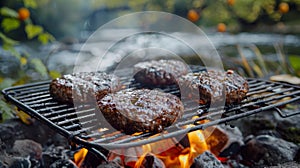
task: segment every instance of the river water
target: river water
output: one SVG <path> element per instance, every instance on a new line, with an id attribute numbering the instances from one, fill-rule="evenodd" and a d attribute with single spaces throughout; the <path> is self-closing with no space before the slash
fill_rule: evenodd
<path id="1" fill-rule="evenodd" d="M 184 60 L 189 64 L 204 64 L 199 60 L 195 50 L 200 50 L 203 55 L 209 56 L 219 54 L 225 69 L 234 69 L 247 76 L 248 75 L 243 68 L 241 58 L 241 52 L 250 63 L 256 62 L 258 50 L 260 52 L 264 60 L 270 67 L 267 73 L 285 73 L 284 67 L 280 67 L 282 63 L 281 59 L 293 55 L 300 56 L 300 37 L 296 35 L 270 34 L 264 34 L 242 33 L 238 34 L 220 33 L 208 33 L 207 37 L 203 36 L 199 37 L 192 34 L 181 33 L 161 34 L 145 33 L 147 34 L 139 34 L 127 37 L 126 34 L 130 34 L 131 30 L 110 30 L 83 42 L 67 45 L 60 43 L 55 43 L 40 47 L 34 47 L 26 45 L 21 45 L 17 47 L 20 50 L 25 49 L 33 57 L 38 57 L 42 59 L 50 70 L 55 70 L 64 74 L 73 72 L 75 67 L 79 67 L 83 70 L 92 70 L 89 68 L 100 70 L 112 70 L 121 62 L 127 62 L 130 67 L 136 62 L 143 60 L 151 59 L 155 57 L 167 58 L 172 57 L 179 57 Z M 2 56 L 0 62 L 1 66 L 0 70 L 1 74 L 8 75 L 13 77 L 14 72 L 17 66 L 15 61 Z M 5 56 L 7 53 L 1 49 L 1 53 Z M 253 48 L 259 49 L 254 52 Z M 124 60 L 126 57 L 131 59 Z M 188 44 L 184 43 L 188 40 Z M 125 36 L 127 38 L 120 38 Z"/>

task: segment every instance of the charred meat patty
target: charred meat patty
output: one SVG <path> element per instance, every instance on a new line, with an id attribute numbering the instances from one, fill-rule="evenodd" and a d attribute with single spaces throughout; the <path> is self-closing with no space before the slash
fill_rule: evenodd
<path id="1" fill-rule="evenodd" d="M 177 60 L 154 60 L 150 61 L 144 62 L 139 63 L 134 66 L 134 73 L 135 73 L 134 77 L 135 81 L 136 81 L 145 85 L 166 85 L 175 84 L 178 77 L 188 73 L 188 69 L 186 65 L 182 62 Z"/>
<path id="2" fill-rule="evenodd" d="M 247 80 L 231 70 L 225 72 L 220 70 L 211 70 L 207 71 L 203 71 L 198 73 L 190 73 L 180 78 L 179 82 L 181 89 L 186 89 L 195 97 L 199 97 L 200 104 L 205 104 L 225 101 L 225 104 L 229 105 L 230 104 L 234 104 L 239 103 L 245 98 L 249 88 Z"/>
<path id="3" fill-rule="evenodd" d="M 127 134 L 131 134 L 137 132 L 150 132 L 155 133 L 162 132 L 165 128 L 169 126 L 177 120 L 183 113 L 183 105 L 179 98 L 171 94 L 162 92 L 156 90 L 142 89 L 135 90 L 127 89 L 112 94 L 108 94 L 102 99 L 98 101 L 98 105 L 102 113 L 108 122 L 116 129 L 126 133 Z"/>
<path id="4" fill-rule="evenodd" d="M 108 93 L 113 92 L 119 90 L 120 86 L 119 78 L 117 76 L 104 73 L 105 72 L 81 72 L 79 73 L 69 74 L 53 80 L 50 85 L 50 92 L 51 96 L 55 98 L 58 101 L 66 103 L 80 102 L 81 103 L 94 102 L 104 97 Z"/>

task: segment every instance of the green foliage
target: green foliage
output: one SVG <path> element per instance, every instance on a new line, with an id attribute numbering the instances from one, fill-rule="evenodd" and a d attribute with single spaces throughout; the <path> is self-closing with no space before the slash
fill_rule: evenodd
<path id="1" fill-rule="evenodd" d="M 25 22 L 20 18 L 18 12 L 5 6 L 1 8 L 0 7 L 1 25 L 3 32 L 0 31 L 0 40 L 2 43 L 2 48 L 7 51 L 19 61 L 19 68 L 12 70 L 16 75 L 12 77 L 3 76 L 2 77 L 0 73 L 0 90 L 11 86 L 23 84 L 29 82 L 32 78 L 25 71 L 31 70 L 37 72 L 41 77 L 46 78 L 54 76 L 56 77 L 61 74 L 54 71 L 49 73 L 47 68 L 41 59 L 35 58 L 31 58 L 29 54 L 25 51 L 17 51 L 15 47 L 17 45 L 20 43 L 9 36 L 8 32 L 17 30 L 21 30 L 25 32 L 28 40 L 37 40 L 43 44 L 48 44 L 46 43 L 56 40 L 53 36 L 44 30 L 42 26 L 32 24 L 31 18 L 26 18 Z M 0 101 L 0 111 L 2 115 L 2 120 L 8 119 L 14 116 L 15 110 L 1 98 Z M 22 0 L 25 7 L 33 9 L 38 7 L 38 0 Z M 43 2 L 46 0 L 42 0 L 39 2 Z"/>
<path id="2" fill-rule="evenodd" d="M 1 8 L 0 9 L 0 14 L 3 16 L 17 18 L 18 17 L 18 13 L 14 10 L 7 7 L 3 7 Z"/>
<path id="3" fill-rule="evenodd" d="M 6 102 L 1 99 L 0 100 L 0 110 L 2 113 L 2 119 L 3 121 L 13 117 L 14 112 L 11 107 L 7 105 L 7 102 Z"/>
<path id="4" fill-rule="evenodd" d="M 16 81 L 15 79 L 0 77 L 0 88 L 1 90 L 8 87 L 12 86 Z"/>
<path id="5" fill-rule="evenodd" d="M 38 39 L 42 44 L 46 44 L 51 41 L 54 41 L 55 39 L 51 34 L 47 33 L 42 33 L 38 35 Z"/>
<path id="6" fill-rule="evenodd" d="M 47 77 L 48 76 L 48 72 L 46 67 L 42 61 L 39 59 L 35 58 L 30 61 L 30 62 L 34 67 L 36 71 L 36 72 L 40 73 L 43 77 Z"/>
<path id="7" fill-rule="evenodd" d="M 36 0 L 24 0 L 24 6 L 30 8 L 37 8 L 38 5 L 37 4 Z"/>
<path id="8" fill-rule="evenodd" d="M 289 57 L 289 61 L 292 67 L 295 71 L 298 76 L 300 76 L 300 55 L 290 55 Z"/>
<path id="9" fill-rule="evenodd" d="M 2 21 L 1 25 L 4 30 L 4 32 L 8 32 L 12 30 L 14 30 L 18 28 L 19 28 L 20 24 L 20 21 L 14 18 L 6 18 Z"/>
<path id="10" fill-rule="evenodd" d="M 43 28 L 41 26 L 31 25 L 33 24 L 28 24 L 25 26 L 25 30 L 27 34 L 28 39 L 31 39 L 35 37 L 43 32 Z"/>
<path id="11" fill-rule="evenodd" d="M 18 44 L 18 41 L 16 41 L 6 36 L 2 33 L 0 31 L 0 38 L 3 42 L 5 44 L 12 46 Z"/>
<path id="12" fill-rule="evenodd" d="M 53 79 L 60 77 L 61 75 L 58 71 L 52 70 L 50 71 L 49 72 L 49 76 Z"/>

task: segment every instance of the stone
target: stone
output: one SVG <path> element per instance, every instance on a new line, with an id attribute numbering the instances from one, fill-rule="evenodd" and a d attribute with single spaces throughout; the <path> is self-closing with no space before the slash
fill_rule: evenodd
<path id="1" fill-rule="evenodd" d="M 12 151 L 15 156 L 26 157 L 28 157 L 29 156 L 38 160 L 42 158 L 42 149 L 43 151 L 41 144 L 38 143 L 32 140 L 25 139 L 23 140 L 17 140 L 15 141 L 13 146 Z"/>
<path id="2" fill-rule="evenodd" d="M 251 162 L 255 165 L 262 165 L 273 166 L 281 163 L 293 161 L 296 155 L 298 150 L 298 146 L 295 144 L 276 137 L 274 137 L 267 135 L 260 135 L 258 136 L 253 138 L 248 140 L 248 141 L 244 147 L 242 147 L 241 153 L 243 157 L 244 160 L 247 161 Z"/>
<path id="3" fill-rule="evenodd" d="M 195 158 L 193 163 L 191 167 L 192 168 L 224 168 L 224 167 L 221 163 L 213 154 L 208 151 L 205 151 L 205 152 Z"/>

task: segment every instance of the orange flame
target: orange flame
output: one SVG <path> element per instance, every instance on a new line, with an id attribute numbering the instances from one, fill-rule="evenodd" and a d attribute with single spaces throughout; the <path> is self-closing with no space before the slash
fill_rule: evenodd
<path id="1" fill-rule="evenodd" d="M 206 131 L 197 130 L 189 133 L 186 135 L 189 142 L 189 147 L 184 146 L 180 144 L 176 138 L 174 139 L 171 138 L 162 140 L 154 143 L 148 144 L 138 147 L 134 147 L 126 149 L 118 149 L 111 151 L 110 155 L 108 156 L 108 160 L 113 160 L 119 162 L 121 165 L 134 168 L 144 167 L 144 160 L 147 155 L 151 155 L 162 161 L 165 167 L 180 168 L 188 168 L 194 163 L 194 158 L 201 154 L 205 151 L 209 149 L 212 144 L 212 139 L 211 142 L 207 144 L 207 139 L 205 139 Z M 74 160 L 75 164 L 79 167 L 81 166 L 87 154 L 88 150 L 83 148 L 74 154 Z M 191 128 L 195 125 L 189 125 L 184 128 Z M 208 121 L 199 121 L 199 123 L 204 123 Z M 197 117 L 193 117 L 194 119 Z"/>
<path id="2" fill-rule="evenodd" d="M 77 166 L 80 167 L 84 160 L 88 152 L 88 150 L 84 148 L 81 149 L 77 152 L 74 154 L 74 161 Z"/>
<path id="3" fill-rule="evenodd" d="M 187 134 L 189 141 L 190 145 L 191 146 L 186 148 L 182 149 L 175 146 L 159 154 L 154 155 L 163 161 L 165 165 L 165 167 L 180 168 L 189 168 L 192 164 L 194 160 L 194 158 L 201 154 L 205 151 L 209 149 L 206 143 L 205 138 L 202 131 L 200 130 L 196 130 L 198 131 L 194 131 Z M 144 145 L 143 148 L 146 153 L 141 157 L 139 159 L 134 167 L 134 168 L 138 168 L 142 166 L 143 161 L 147 153 L 153 153 L 153 146 L 160 146 L 163 144 L 158 144 L 162 142 L 158 142 L 153 145 Z M 193 127 L 193 125 L 191 125 L 187 127 Z"/>

